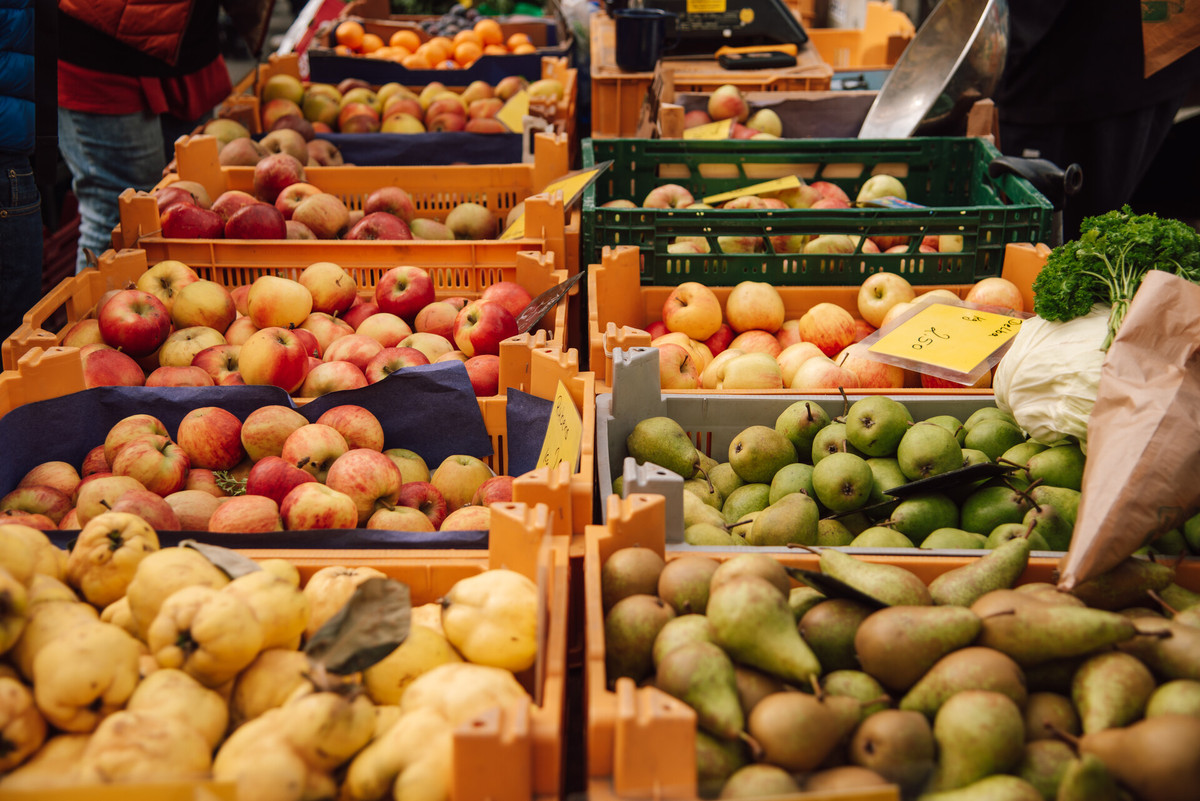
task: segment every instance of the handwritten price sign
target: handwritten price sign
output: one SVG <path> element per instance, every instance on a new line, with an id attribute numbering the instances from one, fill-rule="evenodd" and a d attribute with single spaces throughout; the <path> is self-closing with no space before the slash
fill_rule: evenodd
<path id="1" fill-rule="evenodd" d="M 870 353 L 910 360 L 966 374 L 971 372 L 1016 335 L 1020 328 L 1021 319 L 991 312 L 947 304 L 931 303 L 881 336 L 868 349 Z"/>
<path id="2" fill-rule="evenodd" d="M 567 462 L 574 469 L 579 457 L 583 426 L 579 413 L 566 387 L 559 380 L 546 434 L 536 467 L 555 467 L 561 462 Z"/>

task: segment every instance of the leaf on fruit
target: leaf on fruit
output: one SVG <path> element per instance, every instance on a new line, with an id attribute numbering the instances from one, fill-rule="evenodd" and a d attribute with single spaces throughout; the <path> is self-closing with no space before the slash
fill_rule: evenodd
<path id="1" fill-rule="evenodd" d="M 232 579 L 261 570 L 260 566 L 252 560 L 231 549 L 199 542 L 191 538 L 180 542 L 180 547 L 187 547 L 196 550 L 215 566 L 222 571 Z"/>
<path id="2" fill-rule="evenodd" d="M 830 599 L 845 599 L 859 602 L 872 609 L 881 609 L 891 605 L 855 588 L 847 583 L 818 571 L 807 570 L 799 568 L 786 567 L 785 569 L 789 576 L 817 590 Z"/>
<path id="3" fill-rule="evenodd" d="M 367 669 L 384 658 L 402 644 L 409 634 L 411 622 L 411 595 L 408 586 L 393 579 L 371 578 L 360 584 L 345 605 L 316 632 L 305 647 L 305 653 L 318 668 L 334 674 L 346 675 Z"/>
<path id="4" fill-rule="evenodd" d="M 232 496 L 245 495 L 247 480 L 236 478 L 233 474 L 228 471 L 214 471 L 214 481 L 221 490 Z"/>

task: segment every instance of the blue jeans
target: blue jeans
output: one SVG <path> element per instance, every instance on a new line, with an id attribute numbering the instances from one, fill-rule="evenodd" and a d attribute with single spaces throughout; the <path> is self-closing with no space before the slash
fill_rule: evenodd
<path id="1" fill-rule="evenodd" d="M 112 247 L 112 231 L 119 221 L 118 195 L 128 188 L 149 191 L 160 181 L 166 162 L 159 116 L 149 113 L 106 115 L 68 110 L 60 107 L 58 111 L 59 147 L 73 177 L 72 186 L 78 200 L 80 219 L 80 232 L 77 272 L 87 267 L 85 247 L 98 255 Z"/>
<path id="2" fill-rule="evenodd" d="M 40 197 L 28 156 L 12 153 L 0 152 L 0 337 L 7 338 L 20 324 L 24 316 L 40 298 L 43 266 L 43 236 Z"/>

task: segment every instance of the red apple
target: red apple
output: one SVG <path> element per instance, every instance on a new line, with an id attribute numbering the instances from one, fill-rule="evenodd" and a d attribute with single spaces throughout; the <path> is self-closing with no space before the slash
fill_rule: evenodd
<path id="1" fill-rule="evenodd" d="M 800 319 L 799 332 L 803 341 L 812 342 L 818 346 L 824 354 L 831 357 L 855 341 L 856 329 L 853 316 L 843 308 L 833 303 L 823 302 L 813 306 Z"/>
<path id="2" fill-rule="evenodd" d="M 400 218 L 388 212 L 373 212 L 367 214 L 351 226 L 343 238 L 347 240 L 365 241 L 376 240 L 412 240 L 413 236 L 409 226 Z"/>
<path id="3" fill-rule="evenodd" d="M 367 367 L 371 360 L 385 348 L 377 339 L 361 334 L 356 333 L 341 337 L 332 342 L 326 350 L 323 359 L 328 362 L 337 361 L 348 361 L 365 373 Z"/>
<path id="4" fill-rule="evenodd" d="M 199 490 L 184 489 L 171 494 L 165 497 L 165 502 L 170 505 L 178 518 L 179 531 L 207 531 L 209 519 L 221 502 L 218 498 L 206 492 Z"/>
<path id="5" fill-rule="evenodd" d="M 223 237 L 224 222 L 217 212 L 187 203 L 177 203 L 167 208 L 160 218 L 162 237 L 173 239 L 211 239 Z"/>
<path id="6" fill-rule="evenodd" d="M 459 310 L 453 304 L 443 301 L 435 301 L 422 308 L 416 315 L 413 326 L 416 332 L 437 334 L 449 341 L 453 335 L 453 324 Z"/>
<path id="7" fill-rule="evenodd" d="M 342 319 L 356 329 L 360 325 L 363 320 L 380 310 L 378 304 L 372 301 L 360 301 L 355 302 L 342 316 Z"/>
<path id="8" fill-rule="evenodd" d="M 485 288 L 481 295 L 481 300 L 496 301 L 502 304 L 514 317 L 518 317 L 521 313 L 532 300 L 532 295 L 527 289 L 518 283 L 510 281 L 499 281 Z"/>
<path id="9" fill-rule="evenodd" d="M 398 502 L 403 481 L 399 469 L 391 459 L 378 451 L 365 448 L 357 448 L 349 450 L 335 460 L 329 469 L 324 483 L 329 487 L 344 493 L 353 499 L 358 511 L 358 524 L 364 525 L 377 508 L 392 508 Z"/>
<path id="10" fill-rule="evenodd" d="M 268 274 L 259 276 L 252 284 L 247 296 L 247 315 L 259 329 L 273 327 L 294 328 L 302 323 L 312 311 L 312 297 L 310 292 L 299 282 L 290 278 Z"/>
<path id="11" fill-rule="evenodd" d="M 848 208 L 850 205 L 850 199 L 846 192 L 835 184 L 825 181 L 815 181 L 808 185 L 817 192 L 818 200 L 811 206 L 814 208 Z M 822 206 L 818 207 L 815 203 L 826 200 L 833 201 L 842 205 L 828 206 Z"/>
<path id="12" fill-rule="evenodd" d="M 331 344 L 339 338 L 355 333 L 354 328 L 344 320 L 327 313 L 314 311 L 301 323 L 298 330 L 304 330 L 312 334 L 316 341 L 319 352 L 323 355 Z"/>
<path id="13" fill-rule="evenodd" d="M 208 373 L 199 367 L 191 366 L 162 366 L 151 372 L 146 378 L 144 385 L 150 387 L 192 387 L 215 386 L 216 382 Z"/>
<path id="14" fill-rule="evenodd" d="M 226 497 L 229 493 L 219 485 L 216 477 L 212 470 L 202 468 L 191 468 L 188 473 L 185 490 L 197 490 L 218 498 Z"/>
<path id="15" fill-rule="evenodd" d="M 295 395 L 301 398 L 315 398 L 337 391 L 343 391 L 365 387 L 369 383 L 363 371 L 351 362 L 337 360 L 321 362 L 310 369 L 302 385 Z"/>
<path id="16" fill-rule="evenodd" d="M 98 473 L 110 471 L 110 466 L 104 452 L 104 447 L 102 443 L 89 450 L 82 463 L 80 471 L 81 478 Z"/>
<path id="17" fill-rule="evenodd" d="M 122 493 L 134 489 L 145 489 L 141 482 L 132 477 L 98 473 L 89 476 L 88 480 L 81 482 L 75 508 L 80 526 L 86 525 L 91 519 L 110 510 Z"/>
<path id="18" fill-rule="evenodd" d="M 477 300 L 471 302 L 459 312 L 454 325 L 454 342 L 458 349 L 469 357 L 479 354 L 498 354 L 500 342 L 518 333 L 516 321 L 513 315 L 501 304 L 489 301 Z"/>
<path id="19" fill-rule="evenodd" d="M 365 528 L 373 530 L 381 530 L 415 532 L 431 532 L 436 530 L 428 517 L 418 509 L 401 505 L 390 509 L 382 508 L 375 511 L 366 523 Z"/>
<path id="20" fill-rule="evenodd" d="M 80 355 L 82 360 L 84 383 L 85 388 L 104 386 L 143 386 L 146 376 L 142 369 L 132 357 L 111 347 L 102 345 L 89 345 L 81 348 Z"/>
<path id="21" fill-rule="evenodd" d="M 306 198 L 294 209 L 292 219 L 307 226 L 317 238 L 327 240 L 342 237 L 350 226 L 350 211 L 342 200 L 336 195 L 326 192 L 322 192 Z"/>
<path id="22" fill-rule="evenodd" d="M 232 214 L 224 226 L 224 238 L 231 239 L 266 240 L 286 239 L 287 227 L 281 212 L 272 205 L 265 203 L 244 206 Z"/>
<path id="23" fill-rule="evenodd" d="M 191 366 L 204 370 L 212 379 L 215 384 L 222 384 L 228 379 L 230 375 L 238 371 L 238 357 L 240 350 L 240 346 L 227 344 L 218 344 L 202 350 L 193 357 Z"/>
<path id="24" fill-rule="evenodd" d="M 64 461 L 55 460 L 41 463 L 28 470 L 17 484 L 17 488 L 34 485 L 49 486 L 62 492 L 69 498 L 73 498 L 81 479 L 80 475 L 73 465 Z"/>
<path id="25" fill-rule="evenodd" d="M 851 371 L 857 376 L 859 388 L 903 388 L 905 384 L 905 372 L 903 368 L 870 358 L 861 345 L 850 344 L 833 359 L 840 366 Z"/>
<path id="26" fill-rule="evenodd" d="M 650 335 L 652 341 L 666 334 L 671 333 L 664 322 L 660 321 L 655 321 L 646 326 L 646 330 Z"/>
<path id="27" fill-rule="evenodd" d="M 230 292 L 219 283 L 202 279 L 188 284 L 180 289 L 170 310 L 171 318 L 176 330 L 203 326 L 213 329 L 218 333 L 223 332 L 236 317 L 235 303 Z"/>
<path id="28" fill-rule="evenodd" d="M 386 186 L 377 189 L 368 195 L 363 207 L 364 214 L 368 216 L 375 212 L 387 212 L 408 223 L 415 217 L 415 206 L 410 194 L 402 188 L 394 186 Z"/>
<path id="29" fill-rule="evenodd" d="M 265 533 L 282 531 L 283 527 L 278 504 L 270 498 L 264 496 L 247 494 L 228 498 L 219 505 L 208 520 L 209 531 L 215 533 Z"/>
<path id="30" fill-rule="evenodd" d="M 130 356 L 136 358 L 151 354 L 166 340 L 171 328 L 170 316 L 163 303 L 148 293 L 135 289 L 126 289 L 119 292 L 110 299 L 99 312 L 99 324 L 101 333 L 106 343 L 120 349 Z"/>
<path id="31" fill-rule="evenodd" d="M 292 432 L 284 441 L 281 452 L 281 458 L 313 475 L 318 481 L 325 482 L 329 468 L 337 458 L 348 451 L 349 447 L 344 438 L 335 428 L 319 424 L 309 423 Z"/>
<path id="32" fill-rule="evenodd" d="M 326 261 L 312 263 L 303 270 L 298 278 L 298 282 L 308 290 L 312 297 L 312 310 L 333 315 L 345 312 L 353 304 L 357 297 L 356 280 L 337 263 Z"/>
<path id="33" fill-rule="evenodd" d="M 146 489 L 163 496 L 184 488 L 190 461 L 185 451 L 166 436 L 145 435 L 126 442 L 116 453 L 111 462 L 114 475 L 136 478 Z"/>
<path id="34" fill-rule="evenodd" d="M 253 175 L 253 192 L 256 197 L 269 204 L 273 204 L 282 190 L 292 184 L 306 181 L 304 165 L 292 155 L 284 153 L 275 153 L 266 156 L 255 164 Z"/>
<path id="35" fill-rule="evenodd" d="M 435 292 L 432 280 L 426 270 L 413 266 L 399 266 L 390 269 L 381 276 L 376 284 L 375 301 L 381 311 L 394 314 L 410 322 L 422 308 L 435 300 Z"/>
<path id="36" fill-rule="evenodd" d="M 280 508 L 285 528 L 289 530 L 319 530 L 356 528 L 358 521 L 358 512 L 353 499 L 344 493 L 316 482 L 312 481 L 297 486 L 282 499 Z"/>
<path id="37" fill-rule="evenodd" d="M 482 483 L 470 501 L 471 505 L 488 505 L 492 503 L 506 503 L 512 501 L 514 477 L 504 475 L 491 477 Z"/>
<path id="38" fill-rule="evenodd" d="M 435 530 L 439 528 L 449 511 L 446 501 L 439 490 L 431 483 L 424 481 L 406 481 L 401 486 L 397 503 L 402 506 L 417 509 L 425 515 Z"/>
<path id="39" fill-rule="evenodd" d="M 343 404 L 328 409 L 317 418 L 317 423 L 331 426 L 341 433 L 352 450 L 362 448 L 379 451 L 383 451 L 384 439 L 384 430 L 379 420 L 369 409 L 353 404 Z"/>
<path id="40" fill-rule="evenodd" d="M 45 485 L 31 484 L 15 488 L 0 499 L 0 512 L 9 511 L 44 515 L 49 518 L 56 524 L 69 512 L 73 505 L 70 495 L 55 487 Z"/>
<path id="41" fill-rule="evenodd" d="M 455 454 L 446 457 L 433 473 L 430 481 L 441 493 L 446 500 L 448 509 L 452 512 L 468 503 L 480 485 L 494 474 L 487 464 L 475 457 L 463 454 Z"/>
<path id="42" fill-rule="evenodd" d="M 281 327 L 269 327 L 260 330 L 250 336 L 240 348 L 238 359 L 239 370 L 245 383 L 251 385 L 270 385 L 277 386 L 290 393 L 300 387 L 308 370 L 308 359 L 302 340 L 293 332 Z"/>
<path id="43" fill-rule="evenodd" d="M 440 531 L 490 531 L 490 507 L 468 505 L 452 511 L 443 522 Z"/>
<path id="44" fill-rule="evenodd" d="M 316 241 L 317 237 L 307 225 L 293 219 L 285 220 L 286 232 L 286 240 L 293 240 Z"/>
<path id="45" fill-rule="evenodd" d="M 120 494 L 110 511 L 133 514 L 141 518 L 157 531 L 176 531 L 182 528 L 180 519 L 172 506 L 161 496 L 147 489 L 132 489 Z"/>
<path id="46" fill-rule="evenodd" d="M 370 337 L 378 341 L 386 348 L 395 346 L 408 336 L 412 334 L 412 330 L 403 318 L 388 312 L 379 312 L 363 320 L 356 330 L 356 334 Z"/>
<path id="47" fill-rule="evenodd" d="M 281 505 L 288 493 L 298 485 L 309 482 L 316 483 L 317 479 L 312 474 L 277 456 L 269 455 L 255 462 L 247 477 L 245 490 L 247 494 L 267 496 Z"/>
<path id="48" fill-rule="evenodd" d="M 100 332 L 98 320 L 93 317 L 80 320 L 71 325 L 64 334 L 60 344 L 65 347 L 81 347 L 87 344 L 103 343 L 103 338 Z"/>
<path id="49" fill-rule="evenodd" d="M 153 191 L 160 215 L 173 205 L 180 203 L 196 205 L 196 198 L 184 188 L 170 184 Z"/>
<path id="50" fill-rule="evenodd" d="M 136 413 L 122 418 L 110 427 L 106 434 L 104 444 L 104 451 L 106 460 L 110 466 L 121 447 L 134 439 L 148 435 L 164 437 L 168 437 L 168 432 L 164 424 L 156 417 L 147 413 Z"/>
<path id="51" fill-rule="evenodd" d="M 194 409 L 187 413 L 179 423 L 176 440 L 187 454 L 192 465 L 217 471 L 230 470 L 247 457 L 240 438 L 242 423 L 234 414 L 220 407 L 208 406 Z"/>
<path id="52" fill-rule="evenodd" d="M 307 419 L 293 408 L 281 405 L 267 405 L 254 410 L 243 420 L 240 436 L 242 445 L 248 457 L 256 462 L 268 456 L 278 456 L 282 454 L 283 444 L 292 432 L 310 423 Z"/>
<path id="53" fill-rule="evenodd" d="M 1019 312 L 1024 311 L 1024 302 L 1020 289 L 1012 282 L 1001 277 L 988 277 L 980 280 L 971 287 L 965 298 L 967 302 L 994 307 L 998 310 L 1011 310 Z"/>
<path id="54" fill-rule="evenodd" d="M 368 383 L 375 383 L 408 366 L 430 364 L 424 353 L 414 348 L 396 346 L 384 348 L 371 359 L 364 371 Z"/>
<path id="55" fill-rule="evenodd" d="M 285 220 L 291 219 L 295 209 L 305 198 L 319 194 L 323 191 L 315 185 L 305 182 L 299 182 L 288 185 L 279 193 L 274 202 L 275 207 L 279 210 Z"/>
<path id="56" fill-rule="evenodd" d="M 826 355 L 807 358 L 795 372 L 789 388 L 796 390 L 833 389 L 859 386 L 859 379 L 853 372 L 840 366 Z"/>
<path id="57" fill-rule="evenodd" d="M 738 334 L 729 344 L 729 349 L 739 349 L 745 352 L 764 352 L 776 358 L 782 350 L 778 339 L 772 334 L 766 331 L 750 329 Z"/>
<path id="58" fill-rule="evenodd" d="M 493 354 L 482 354 L 470 357 L 466 360 L 465 365 L 474 392 L 477 397 L 490 397 L 499 394 L 499 377 L 500 361 L 498 356 Z"/>
<path id="59" fill-rule="evenodd" d="M 246 206 L 262 202 L 249 193 L 241 190 L 226 190 L 214 200 L 212 208 L 221 218 L 223 226 L 234 213 Z"/>

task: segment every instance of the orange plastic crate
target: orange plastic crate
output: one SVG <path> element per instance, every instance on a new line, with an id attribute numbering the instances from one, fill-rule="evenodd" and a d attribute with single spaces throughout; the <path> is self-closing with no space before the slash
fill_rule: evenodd
<path id="1" fill-rule="evenodd" d="M 0 346 L 3 369 L 15 369 L 21 356 L 34 347 L 47 348 L 58 345 L 72 324 L 95 314 L 95 306 L 106 291 L 124 287 L 136 281 L 150 265 L 145 251 L 136 248 L 102 253 L 97 265 L 62 281 L 25 314 L 23 322 Z M 513 281 L 525 287 L 534 297 L 567 279 L 566 270 L 555 269 L 555 254 L 521 250 L 509 265 L 485 268 L 471 263 L 425 267 L 432 277 L 438 299 L 456 296 L 477 299 L 488 286 L 501 281 Z M 274 266 L 269 249 L 253 264 L 191 265 L 203 279 L 215 281 L 230 289 L 248 284 L 264 273 L 296 278 L 307 263 Z M 574 329 L 568 326 L 568 302 L 557 305 L 534 329 L 544 333 L 545 342 L 562 349 Z M 361 292 L 367 295 L 387 268 L 342 262 L 343 267 L 355 278 Z"/>
<path id="2" fill-rule="evenodd" d="M 639 135 L 638 125 L 646 99 L 654 81 L 654 73 L 626 73 L 616 66 L 615 47 L 615 27 L 611 18 L 603 13 L 594 13 L 590 19 L 592 117 L 592 138 L 630 137 Z M 833 71 L 813 46 L 800 49 L 795 67 L 777 70 L 723 70 L 711 59 L 662 62 L 662 69 L 673 72 L 675 91 L 708 93 L 724 84 L 732 84 L 746 91 L 768 92 L 830 89 Z"/>
<path id="3" fill-rule="evenodd" d="M 663 306 L 673 286 L 641 286 L 639 254 L 637 247 L 604 248 L 601 265 L 589 265 L 587 280 L 589 365 L 596 374 L 599 393 L 611 392 L 613 376 L 613 351 L 617 348 L 649 347 L 651 339 L 644 327 L 660 319 Z M 800 287 L 777 287 L 785 303 L 786 319 L 797 318 L 818 302 L 832 302 L 857 315 L 857 286 L 820 286 Z M 1045 245 L 1009 244 L 1005 254 L 1003 275 L 1021 288 L 1026 309 L 1033 309 L 1032 283 L 1051 250 Z M 991 395 L 993 391 L 966 388 L 929 390 L 917 387 L 903 390 L 906 394 L 942 394 Z M 935 286 L 915 286 L 918 293 L 936 288 L 946 288 L 964 298 L 971 285 L 939 285 Z M 785 388 L 780 390 L 754 390 L 753 394 L 781 395 L 795 394 L 795 390 Z M 723 305 L 733 287 L 712 287 Z M 673 393 L 727 394 L 716 390 L 672 390 Z M 873 390 L 855 389 L 855 393 L 869 393 Z"/>
<path id="4" fill-rule="evenodd" d="M 662 496 L 635 494 L 623 499 L 613 494 L 607 498 L 607 524 L 587 527 L 584 549 L 585 684 L 587 716 L 587 762 L 589 799 L 696 799 L 695 713 L 684 703 L 650 686 L 638 688 L 630 678 L 620 679 L 612 690 L 607 686 L 600 567 L 615 550 L 635 545 L 654 549 L 668 560 L 697 551 L 721 561 L 746 551 L 667 549 L 665 541 L 665 502 Z M 905 567 L 927 582 L 948 571 L 976 560 L 977 556 L 910 556 L 856 554 L 860 559 Z M 880 790 L 798 795 L 791 797 L 808 801 L 828 800 L 871 801 L 900 798 L 896 787 L 885 793 Z M 788 567 L 818 571 L 819 555 L 795 549 L 762 548 Z M 1053 582 L 1057 559 L 1034 556 L 1017 583 Z M 1175 580 L 1182 586 L 1200 592 L 1200 559 L 1190 559 L 1178 565 Z"/>
<path id="5" fill-rule="evenodd" d="M 915 35 L 916 29 L 909 17 L 902 11 L 893 8 L 891 4 L 877 0 L 867 0 L 864 29 L 856 29 L 807 27 L 806 31 L 822 58 L 836 70 L 878 70 L 892 68 L 905 48 Z"/>
<path id="6" fill-rule="evenodd" d="M 542 188 L 569 172 L 568 145 L 565 135 L 536 134 L 534 164 L 416 167 L 307 167 L 307 181 L 341 198 L 350 209 L 361 209 L 371 191 L 389 184 L 405 188 L 413 198 L 417 216 L 442 220 L 457 203 L 478 202 L 503 219 L 519 202 L 525 201 L 526 236 L 510 240 L 406 241 L 168 239 L 162 236 L 156 199 L 149 193 L 126 189 L 119 197 L 121 222 L 113 231 L 113 248 L 143 248 L 150 264 L 165 259 L 176 259 L 198 269 L 218 271 L 226 265 L 263 270 L 300 267 L 322 260 L 382 269 L 402 264 L 430 267 L 451 264 L 468 264 L 490 268 L 512 267 L 517 251 L 553 252 L 571 276 L 578 270 L 579 238 L 579 210 L 565 211 L 560 193 L 538 195 Z M 253 193 L 253 167 L 221 167 L 215 137 L 201 135 L 181 138 L 174 145 L 178 172 L 165 175 L 156 189 L 179 180 L 198 181 L 214 199 L 229 188 Z"/>

